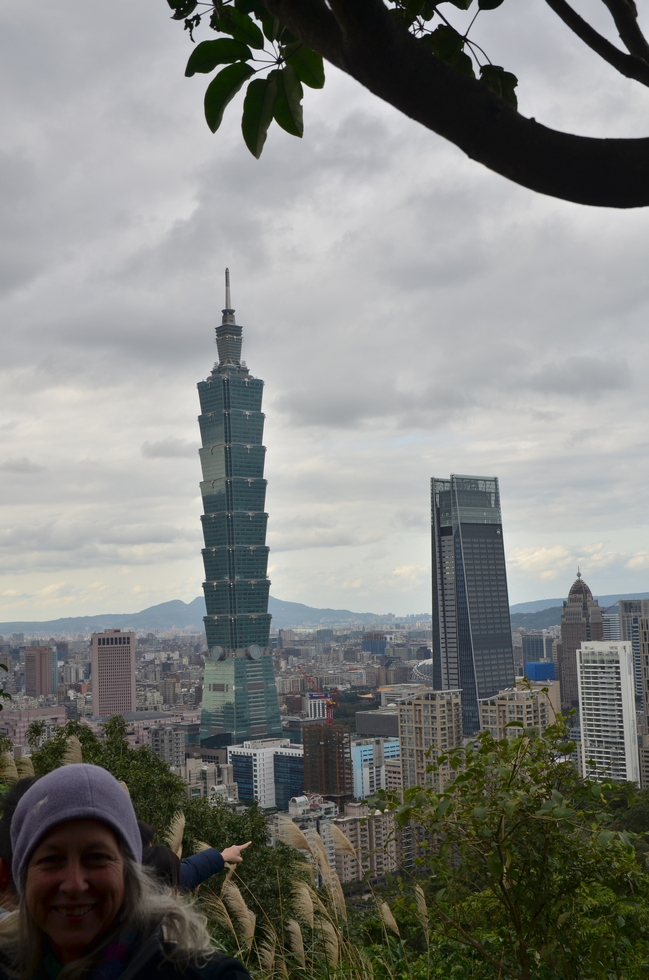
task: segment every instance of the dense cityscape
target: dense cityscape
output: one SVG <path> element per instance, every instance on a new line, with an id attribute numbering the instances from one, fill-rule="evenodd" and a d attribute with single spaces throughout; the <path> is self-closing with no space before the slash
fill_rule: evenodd
<path id="1" fill-rule="evenodd" d="M 206 614 L 204 635 L 191 627 L 143 632 L 115 627 L 88 634 L 42 636 L 17 633 L 2 638 L 1 661 L 7 672 L 3 687 L 10 696 L 0 716 L 0 729 L 20 761 L 72 719 L 84 723 L 101 739 L 105 723 L 120 715 L 131 747 L 149 746 L 185 783 L 187 796 L 239 809 L 255 804 L 268 814 L 278 835 L 286 819 L 323 839 L 330 865 L 342 883 L 380 880 L 400 868 L 414 867 L 418 845 L 413 835 L 396 833 L 393 814 L 372 809 L 366 801 L 381 790 L 398 796 L 418 785 L 442 792 L 453 775 L 448 753 L 469 743 L 479 732 L 489 732 L 498 741 L 529 732 L 542 735 L 562 714 L 571 728 L 573 765 L 583 777 L 649 786 L 649 600 L 625 598 L 602 610 L 578 569 L 556 623 L 543 629 L 511 628 L 498 478 L 460 475 L 431 479 L 432 616 L 374 623 L 370 629 L 348 622 L 317 628 L 271 628 L 267 562 L 262 396 L 264 382 L 252 377 L 242 356 L 242 327 L 237 324 L 226 270 L 226 304 L 216 334 L 218 358 L 208 379 L 199 383 Z M 350 853 L 335 847 L 332 825 L 351 842 Z M 39 723 L 37 744 L 29 733 Z"/>

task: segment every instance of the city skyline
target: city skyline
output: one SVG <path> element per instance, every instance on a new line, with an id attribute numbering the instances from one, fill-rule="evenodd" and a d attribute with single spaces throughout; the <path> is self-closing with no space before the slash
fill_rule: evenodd
<path id="1" fill-rule="evenodd" d="M 200 116 L 204 78 L 183 79 L 183 64 L 191 49 L 186 35 L 155 6 L 112 7 L 101 23 L 102 59 L 96 58 L 97 12 L 63 2 L 53 10 L 3 14 L 3 163 L 0 193 L 7 239 L 0 256 L 0 303 L 6 328 L 2 365 L 0 451 L 2 502 L 0 621 L 35 620 L 115 610 L 130 612 L 173 598 L 191 600 L 201 593 L 200 497 L 197 491 L 194 383 L 204 368 L 204 337 L 221 302 L 220 269 L 232 268 L 242 320 L 254 327 L 248 356 L 268 385 L 271 578 L 275 596 L 316 606 L 411 613 L 429 609 L 428 480 L 434 472 L 497 472 L 501 482 L 511 602 L 559 595 L 579 564 L 597 594 L 649 590 L 649 525 L 643 504 L 649 464 L 643 425 L 649 406 L 643 375 L 649 290 L 642 264 L 649 212 L 601 212 L 542 198 L 488 173 L 330 68 L 323 92 L 306 92 L 304 142 L 273 128 L 259 163 L 242 146 L 237 102 L 214 138 Z M 478 18 L 476 39 L 520 77 L 519 96 L 524 113 L 585 134 L 632 135 L 645 92 L 628 97 L 628 85 L 556 31 L 552 11 L 512 12 L 508 33 L 498 31 L 500 13 Z"/>

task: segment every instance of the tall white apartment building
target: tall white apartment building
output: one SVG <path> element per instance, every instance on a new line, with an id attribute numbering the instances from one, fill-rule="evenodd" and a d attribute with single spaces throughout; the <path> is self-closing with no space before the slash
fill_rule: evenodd
<path id="1" fill-rule="evenodd" d="M 92 705 L 93 717 L 105 718 L 132 713 L 136 711 L 135 647 L 136 641 L 134 632 L 123 632 L 118 629 L 108 629 L 101 633 L 93 633 L 91 653 Z"/>
<path id="2" fill-rule="evenodd" d="M 618 641 L 583 641 L 576 652 L 579 707 L 582 739 L 580 757 L 582 775 L 587 778 L 640 782 L 640 775 L 635 697 L 634 656 L 631 642 Z"/>

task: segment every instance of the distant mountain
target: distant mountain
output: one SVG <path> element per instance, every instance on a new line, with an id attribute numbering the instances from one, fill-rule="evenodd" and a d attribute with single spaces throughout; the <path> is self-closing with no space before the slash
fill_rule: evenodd
<path id="1" fill-rule="evenodd" d="M 139 612 L 126 614 L 115 613 L 91 616 L 69 617 L 47 621 L 20 621 L 0 623 L 0 634 L 7 635 L 16 632 L 31 634 L 76 633 L 95 632 L 110 628 L 131 629 L 140 631 L 177 629 L 192 627 L 203 631 L 203 618 L 206 612 L 204 598 L 200 596 L 189 603 L 178 600 L 173 600 L 147 608 Z M 392 616 L 367 613 L 356 613 L 348 610 L 324 609 L 313 608 L 303 604 L 282 601 L 271 596 L 269 600 L 269 611 L 272 615 L 274 628 L 287 628 L 295 626 L 320 626 L 336 623 L 354 623 L 362 625 L 385 621 Z"/>
<path id="2" fill-rule="evenodd" d="M 562 608 L 560 605 L 528 613 L 511 613 L 511 626 L 513 630 L 521 628 L 528 630 L 537 630 L 548 629 L 554 626 L 560 626 Z"/>
<path id="3" fill-rule="evenodd" d="M 562 606 L 563 602 L 567 596 L 567 592 L 564 596 L 556 598 L 519 603 L 511 605 L 511 614 L 530 613 L 535 612 L 553 607 Z M 621 599 L 645 599 L 649 598 L 649 592 L 644 592 L 640 593 L 629 593 L 609 595 L 593 595 L 604 609 L 616 603 Z"/>

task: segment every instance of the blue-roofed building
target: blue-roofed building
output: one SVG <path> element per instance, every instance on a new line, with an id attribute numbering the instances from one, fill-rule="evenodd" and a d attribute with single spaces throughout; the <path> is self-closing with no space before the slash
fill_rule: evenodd
<path id="1" fill-rule="evenodd" d="M 525 668 L 525 676 L 529 679 L 535 681 L 551 681 L 555 680 L 555 665 L 553 661 L 538 661 L 536 662 L 526 662 L 524 666 Z"/>

